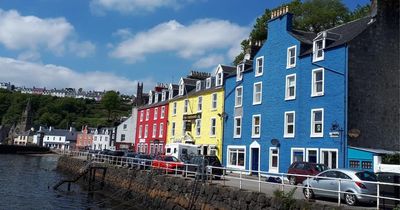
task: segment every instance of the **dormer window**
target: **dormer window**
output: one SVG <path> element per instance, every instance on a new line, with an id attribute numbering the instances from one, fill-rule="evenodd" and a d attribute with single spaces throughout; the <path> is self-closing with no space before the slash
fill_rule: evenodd
<path id="1" fill-rule="evenodd" d="M 239 64 L 237 67 L 237 81 L 241 81 L 243 77 L 244 65 L 245 64 Z"/>
<path id="2" fill-rule="evenodd" d="M 206 79 L 206 89 L 209 89 L 211 86 L 211 78 L 212 77 Z"/>
<path id="3" fill-rule="evenodd" d="M 216 86 L 220 86 L 223 85 L 223 72 L 222 71 L 218 71 L 216 75 Z"/>
<path id="4" fill-rule="evenodd" d="M 165 101 L 166 99 L 166 92 L 165 89 L 162 93 L 162 96 L 161 101 Z"/>
<path id="5" fill-rule="evenodd" d="M 201 81 L 197 81 L 196 84 L 196 91 L 200 91 L 201 89 Z"/>
<path id="6" fill-rule="evenodd" d="M 325 43 L 325 39 L 318 39 L 320 40 L 315 40 L 313 44 L 313 62 L 315 62 L 320 61 L 324 59 L 324 53 Z"/>
<path id="7" fill-rule="evenodd" d="M 256 76 L 261 76 L 263 74 L 264 58 L 262 55 L 260 58 L 259 56 L 256 60 L 256 67 L 255 76 L 258 77 Z"/>
<path id="8" fill-rule="evenodd" d="M 169 91 L 169 99 L 172 99 L 173 97 L 173 90 L 172 86 L 170 86 Z"/>
<path id="9" fill-rule="evenodd" d="M 158 102 L 159 94 L 157 93 L 155 94 L 154 103 L 157 103 Z"/>
<path id="10" fill-rule="evenodd" d="M 149 94 L 149 104 L 152 104 L 153 102 L 153 96 L 151 91 Z"/>
<path id="11" fill-rule="evenodd" d="M 184 83 L 182 83 L 184 82 L 180 83 L 179 88 L 179 95 L 183 95 L 184 93 Z"/>

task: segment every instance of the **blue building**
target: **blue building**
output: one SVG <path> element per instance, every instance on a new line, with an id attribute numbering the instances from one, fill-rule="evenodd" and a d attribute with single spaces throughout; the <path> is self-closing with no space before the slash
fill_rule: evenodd
<path id="1" fill-rule="evenodd" d="M 237 66 L 237 75 L 226 78 L 225 85 L 225 106 L 224 110 L 226 114 L 223 148 L 224 152 L 223 163 L 227 167 L 247 170 L 255 172 L 259 170 L 274 173 L 286 172 L 293 161 L 303 161 L 324 163 L 331 168 L 345 167 L 347 146 L 347 101 L 348 47 L 347 43 L 360 33 L 367 27 L 370 18 L 365 18 L 342 25 L 317 34 L 292 29 L 292 14 L 288 13 L 286 8 L 277 12 L 273 12 L 273 16 L 268 23 L 268 36 L 264 43 L 257 42 L 255 47 L 259 49 L 253 57 L 250 51 L 243 62 Z"/>

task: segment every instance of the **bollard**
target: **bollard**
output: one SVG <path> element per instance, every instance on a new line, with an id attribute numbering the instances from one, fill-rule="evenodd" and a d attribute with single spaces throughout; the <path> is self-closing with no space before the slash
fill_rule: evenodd
<path id="1" fill-rule="evenodd" d="M 379 200 L 380 194 L 380 186 L 378 181 L 377 186 L 377 203 L 376 201 L 377 205 L 377 209 L 379 210 L 380 204 L 380 198 Z"/>
<path id="2" fill-rule="evenodd" d="M 242 171 L 240 171 L 240 183 L 239 188 L 242 189 Z"/>

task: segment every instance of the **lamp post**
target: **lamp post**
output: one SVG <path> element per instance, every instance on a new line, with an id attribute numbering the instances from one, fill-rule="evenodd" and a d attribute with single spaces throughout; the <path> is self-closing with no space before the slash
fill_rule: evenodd
<path id="1" fill-rule="evenodd" d="M 342 139 L 344 129 L 341 127 L 337 121 L 333 121 L 330 130 L 331 132 L 329 133 L 330 137 L 334 138 L 336 137 L 340 137 L 340 144 L 343 156 L 343 166 L 345 169 L 346 165 L 346 146 L 343 141 L 343 137 Z"/>

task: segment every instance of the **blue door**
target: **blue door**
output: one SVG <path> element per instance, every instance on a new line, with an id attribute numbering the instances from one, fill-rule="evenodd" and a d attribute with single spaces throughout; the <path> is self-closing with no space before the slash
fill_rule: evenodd
<path id="1" fill-rule="evenodd" d="M 258 175 L 259 165 L 259 148 L 251 148 L 251 155 L 252 153 L 251 162 L 252 163 L 251 166 L 252 174 L 257 175 Z"/>

